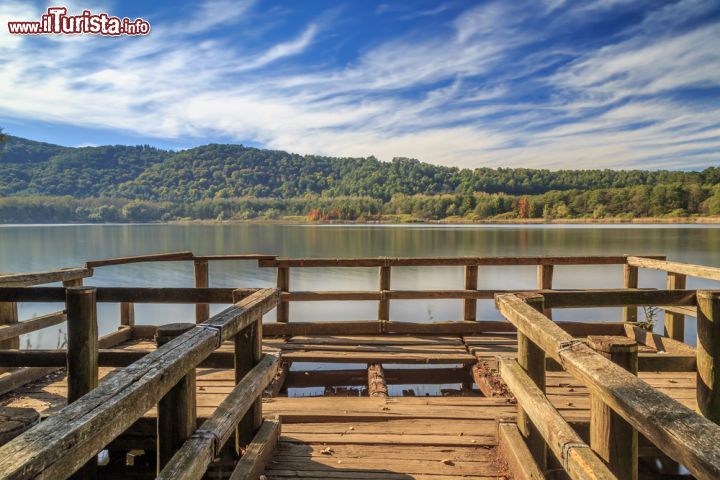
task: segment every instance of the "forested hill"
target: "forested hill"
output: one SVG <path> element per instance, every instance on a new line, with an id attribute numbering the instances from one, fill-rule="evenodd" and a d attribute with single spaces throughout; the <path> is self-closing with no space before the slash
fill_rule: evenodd
<path id="1" fill-rule="evenodd" d="M 177 152 L 162 150 L 147 146 L 109 146 L 70 148 L 9 136 L 0 158 L 0 196 L 31 195 L 122 198 L 178 202 L 191 202 L 206 199 L 243 197 L 288 198 L 310 195 L 336 196 L 366 196 L 387 201 L 395 194 L 416 195 L 495 193 L 501 192 L 512 195 L 533 195 L 555 190 L 612 188 L 675 183 L 716 184 L 720 182 L 720 168 L 710 168 L 702 172 L 583 170 L 481 169 L 472 170 L 438 166 L 402 157 L 385 163 L 373 158 L 343 158 L 296 154 L 231 145 L 212 144 Z"/>
<path id="2" fill-rule="evenodd" d="M 450 217 L 466 221 L 489 219 L 626 218 L 720 215 L 720 168 L 715 167 L 699 172 L 658 171 L 491 169 L 461 169 L 434 165 L 402 157 L 386 163 L 373 158 L 345 158 L 298 154 L 233 145 L 213 144 L 176 152 L 144 146 L 65 147 L 8 136 L 0 152 L 0 223 L 152 221 L 182 219 L 246 219 L 291 216 L 323 221 L 372 220 L 438 220 Z"/>

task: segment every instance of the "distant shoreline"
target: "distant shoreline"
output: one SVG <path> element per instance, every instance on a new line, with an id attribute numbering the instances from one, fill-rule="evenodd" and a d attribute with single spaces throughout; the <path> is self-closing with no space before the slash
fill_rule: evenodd
<path id="1" fill-rule="evenodd" d="M 720 225 L 720 216 L 706 216 L 702 217 L 680 217 L 676 218 L 658 217 L 647 217 L 631 219 L 621 218 L 587 219 L 580 218 L 574 219 L 489 219 L 477 221 L 472 221 L 459 218 L 454 218 L 439 220 L 424 220 L 389 217 L 379 221 L 309 221 L 300 217 L 288 217 L 276 219 L 268 219 L 262 218 L 243 220 L 181 219 L 165 221 L 135 222 L 105 222 L 101 223 L 77 222 L 40 222 L 18 223 L 0 223 L 0 227 L 45 226 L 140 225 L 235 225 L 252 224 L 321 226 L 342 225 L 360 225 L 371 226 L 375 225 L 402 226 L 445 225 L 449 226 L 498 225 L 654 225 Z"/>
<path id="2" fill-rule="evenodd" d="M 399 221 L 395 218 L 389 218 L 378 221 L 310 221 L 301 219 L 297 217 L 274 219 L 224 220 L 174 220 L 166 223 L 173 224 L 206 224 L 210 225 L 227 224 L 278 224 L 301 225 L 507 225 L 561 225 L 565 224 L 570 225 L 583 224 L 587 225 L 624 224 L 687 224 L 720 225 L 720 215 L 710 217 L 680 217 L 676 218 L 648 217 L 631 219 L 623 218 L 587 219 L 489 219 L 477 221 L 471 221 L 463 219 L 423 220 L 409 220 Z"/>

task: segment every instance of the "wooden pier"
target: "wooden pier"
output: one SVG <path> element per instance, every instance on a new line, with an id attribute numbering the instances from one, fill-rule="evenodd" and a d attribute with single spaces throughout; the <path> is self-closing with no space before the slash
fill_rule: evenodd
<path id="1" fill-rule="evenodd" d="M 47 272 L 0 275 L 0 479 L 73 478 L 361 479 L 720 478 L 720 291 L 686 290 L 687 276 L 720 281 L 720 268 L 683 264 L 656 256 L 291 259 L 265 255 L 194 256 L 191 251 L 86 262 L 85 266 Z M 186 288 L 125 288 L 88 286 L 96 269 L 135 262 L 193 261 L 195 286 Z M 299 291 L 291 289 L 292 272 L 300 268 L 378 268 L 378 290 L 356 291 Z M 292 322 L 292 302 L 365 301 L 377 303 L 377 319 L 322 322 Z M 391 273 L 397 267 L 463 267 L 464 290 L 393 290 Z M 209 263 L 248 261 L 277 270 L 277 288 L 212 288 Z M 553 290 L 553 272 L 570 265 L 591 269 L 599 265 L 623 266 L 617 289 Z M 393 320 L 393 300 L 455 299 L 463 303 L 461 320 L 418 323 Z M 484 267 L 536 266 L 537 283 L 519 291 L 477 289 Z M 158 326 L 145 324 L 134 315 L 136 303 L 195 304 L 195 317 Z M 69 348 L 53 350 L 19 349 L 19 335 L 66 323 Z M 622 317 L 610 322 L 553 321 L 557 309 L 622 307 Z M 121 312 L 119 330 L 98 338 L 97 303 L 116 303 Z M 19 302 L 65 303 L 63 311 L 20 321 L 16 309 Z M 652 333 L 636 314 L 640 306 L 664 309 L 664 335 Z M 666 271 L 667 289 L 639 288 L 639 269 Z M 504 321 L 477 319 L 477 301 L 493 299 Z M 685 320 L 697 321 L 698 349 L 684 343 Z M 211 317 L 209 304 L 224 304 L 228 308 Z M 275 309 L 277 321 L 262 319 Z"/>

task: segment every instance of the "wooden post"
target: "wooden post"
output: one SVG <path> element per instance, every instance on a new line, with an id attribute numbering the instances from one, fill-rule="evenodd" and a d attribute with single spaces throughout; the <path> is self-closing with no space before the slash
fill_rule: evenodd
<path id="1" fill-rule="evenodd" d="M 384 370 L 381 364 L 370 364 L 368 367 L 368 397 L 388 397 L 388 390 Z"/>
<path id="2" fill-rule="evenodd" d="M 379 291 L 381 292 L 391 289 L 391 267 L 387 266 L 379 267 L 379 274 L 378 278 L 379 284 Z M 378 306 L 378 319 L 382 321 L 389 321 L 390 301 L 389 299 L 380 299 Z"/>
<path id="3" fill-rule="evenodd" d="M 518 362 L 541 391 L 545 392 L 546 384 L 545 366 L 546 362 L 546 356 L 543 350 L 518 330 L 517 334 L 518 346 Z M 547 467 L 547 446 L 542 436 L 523 409 L 518 404 L 518 413 L 517 422 L 519 430 L 525 438 L 529 449 L 539 468 L 544 472 Z M 544 299 L 540 294 L 526 299 L 528 304 L 540 312 L 544 311 Z"/>
<path id="4" fill-rule="evenodd" d="M 10 325 L 19 323 L 18 314 L 18 310 L 17 303 L 13 302 L 0 302 L 0 325 Z M 6 340 L 0 341 L 0 349 L 19 349 L 19 336 L 14 337 Z"/>
<path id="5" fill-rule="evenodd" d="M 591 389 L 591 408 L 590 441 L 591 447 L 606 463 L 619 480 L 636 480 L 638 476 L 638 432 L 610 407 L 597 395 L 593 394 Z M 632 339 L 620 336 L 588 336 L 588 345 L 593 349 L 616 364 L 637 375 L 638 367 L 638 344 Z"/>
<path id="6" fill-rule="evenodd" d="M 98 382 L 98 338 L 96 289 L 92 287 L 68 287 L 66 291 L 67 335 L 67 386 L 68 390 L 67 401 L 71 403 L 76 401 L 96 387 Z M 93 457 L 71 477 L 77 479 L 93 479 L 97 477 L 97 460 Z"/>
<path id="7" fill-rule="evenodd" d="M 465 290 L 477 290 L 478 286 L 478 265 L 467 265 L 465 268 Z M 464 320 L 469 321 L 476 321 L 477 311 L 477 299 L 464 299 Z"/>
<path id="8" fill-rule="evenodd" d="M 194 268 L 195 288 L 209 288 L 208 267 L 208 260 L 195 260 L 194 262 Z M 201 323 L 208 319 L 210 315 L 210 311 L 209 304 L 202 303 L 204 304 L 196 304 L 196 323 Z"/>
<path id="9" fill-rule="evenodd" d="M 627 264 L 624 264 L 624 271 L 623 288 L 638 288 L 638 268 Z M 637 322 L 637 307 L 628 306 L 623 308 L 623 315 L 622 320 L 625 322 Z"/>
<path id="10" fill-rule="evenodd" d="M 282 292 L 288 292 L 290 287 L 290 282 L 289 267 L 277 267 L 277 288 Z M 289 302 L 285 301 L 282 301 L 278 303 L 276 311 L 277 317 L 276 321 L 280 323 L 287 323 L 289 320 Z"/>
<path id="11" fill-rule="evenodd" d="M 235 383 L 239 383 L 250 370 L 262 360 L 262 314 L 258 313 L 254 322 L 236 335 L 234 339 L 235 367 Z M 236 449 L 238 454 L 251 442 L 255 434 L 261 426 L 263 421 L 262 412 L 262 397 L 261 395 L 240 422 L 236 431 Z"/>
<path id="12" fill-rule="evenodd" d="M 135 320 L 134 303 L 121 302 L 120 307 L 120 325 L 133 327 L 135 324 Z"/>
<path id="13" fill-rule="evenodd" d="M 665 336 L 684 343 L 684 338 L 685 316 L 678 313 L 665 312 L 664 329 Z M 686 275 L 668 272 L 667 277 L 667 290 L 686 289 Z"/>
<path id="14" fill-rule="evenodd" d="M 195 370 L 191 369 L 158 403 L 157 414 L 157 470 L 158 474 L 173 456 L 176 451 L 190 436 L 196 428 L 196 379 Z M 193 323 L 174 323 L 158 327 L 156 339 L 158 348 L 180 335 L 195 327 Z"/>
<path id="15" fill-rule="evenodd" d="M 713 422 L 720 424 L 720 291 L 697 291 L 697 307 L 697 376 L 696 385 L 697 402 L 701 414 Z"/>
<path id="16" fill-rule="evenodd" d="M 537 266 L 537 288 L 543 290 L 548 290 L 552 289 L 553 277 L 554 269 L 554 265 L 550 264 L 543 264 Z M 552 319 L 552 309 L 546 308 L 543 312 L 545 316 Z"/>

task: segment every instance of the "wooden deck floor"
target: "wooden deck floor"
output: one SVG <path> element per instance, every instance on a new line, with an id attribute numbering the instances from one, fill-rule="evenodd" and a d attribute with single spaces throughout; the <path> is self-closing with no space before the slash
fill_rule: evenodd
<path id="1" fill-rule="evenodd" d="M 498 451 L 497 420 L 503 418 L 514 419 L 517 409 L 512 398 L 505 396 L 487 397 L 475 389 L 460 396 L 413 396 L 384 398 L 320 396 L 293 397 L 281 396 L 263 399 L 263 412 L 266 417 L 282 417 L 282 436 L 264 475 L 271 479 L 299 478 L 308 479 L 423 479 L 496 478 L 506 468 Z M 455 372 L 453 380 L 444 383 L 457 383 L 457 373 L 466 374 L 465 383 L 473 382 L 469 367 L 479 362 L 491 367 L 496 355 L 514 355 L 517 346 L 514 334 L 467 336 L 300 336 L 287 339 L 268 339 L 263 346 L 266 351 L 280 352 L 283 359 L 293 364 L 292 375 L 310 378 L 322 375 L 315 362 L 342 364 L 358 364 L 358 378 L 346 384 L 355 385 L 367 379 L 365 363 L 380 363 L 392 368 L 432 368 Z M 61 371 L 43 380 L 23 387 L 0 399 L 2 405 L 34 408 L 46 416 L 64 407 L 67 388 L 64 375 Z M 564 417 L 572 422 L 587 423 L 589 418 L 588 390 L 566 373 L 549 371 L 547 375 L 547 396 Z M 226 369 L 197 369 L 198 417 L 208 417 L 234 386 L 234 372 Z M 695 374 L 691 372 L 641 372 L 641 378 L 691 408 L 695 408 Z M 133 350 L 153 350 L 154 342 L 142 339 L 126 343 L 121 348 Z M 101 376 L 112 375 L 113 368 L 101 368 Z M 232 344 L 225 344 L 220 350 L 232 352 Z M 156 414 L 152 409 L 145 416 L 151 420 Z"/>

